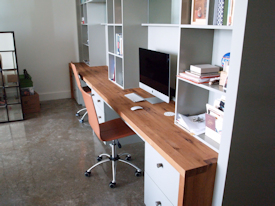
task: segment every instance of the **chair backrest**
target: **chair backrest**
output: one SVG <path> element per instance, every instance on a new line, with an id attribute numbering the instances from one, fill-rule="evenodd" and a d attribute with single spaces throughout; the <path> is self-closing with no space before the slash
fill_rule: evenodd
<path id="1" fill-rule="evenodd" d="M 79 74 L 76 69 L 75 65 L 72 63 L 71 62 L 71 67 L 73 71 L 76 81 L 80 91 L 81 91 L 83 98 L 88 114 L 88 120 L 90 125 L 99 139 L 102 140 L 100 134 L 100 128 L 98 120 L 96 111 L 95 109 L 93 100 L 91 94 L 85 92 L 82 87 L 79 78 Z"/>

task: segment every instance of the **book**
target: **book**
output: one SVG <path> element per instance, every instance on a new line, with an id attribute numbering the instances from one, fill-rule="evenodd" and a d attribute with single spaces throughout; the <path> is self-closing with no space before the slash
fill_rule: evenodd
<path id="1" fill-rule="evenodd" d="M 225 0 L 224 3 L 224 8 L 223 17 L 223 21 L 222 25 L 227 25 L 228 11 L 229 7 L 228 3 L 229 5 L 229 0 Z"/>
<path id="2" fill-rule="evenodd" d="M 209 3 L 208 19 L 208 25 L 216 25 L 217 19 L 217 11 L 218 1 L 216 0 L 210 0 Z"/>
<path id="3" fill-rule="evenodd" d="M 200 73 L 189 71 L 191 70 L 189 70 L 185 71 L 186 74 L 191 76 L 203 79 L 204 78 L 210 78 L 219 77 L 220 75 L 220 73 L 219 72 L 207 73 L 200 74 Z"/>
<path id="4" fill-rule="evenodd" d="M 224 9 L 224 4 L 225 0 L 218 0 L 218 4 L 217 17 L 217 25 L 221 25 L 219 26 L 223 25 L 223 21 Z"/>
<path id="5" fill-rule="evenodd" d="M 181 73 L 177 76 L 179 77 L 190 81 L 194 83 L 199 84 L 209 83 L 210 79 L 211 78 L 206 78 L 202 79 L 190 76 L 184 73 Z"/>
<path id="6" fill-rule="evenodd" d="M 200 73 L 200 74 L 205 73 L 215 72 L 219 72 L 219 69 L 221 69 L 217 66 L 212 65 L 208 64 L 202 64 L 200 65 L 190 65 L 190 71 Z"/>
<path id="7" fill-rule="evenodd" d="M 223 120 L 222 118 L 217 118 L 213 116 L 206 113 L 205 116 L 205 135 L 212 139 L 218 143 L 220 143 L 221 139 L 222 128 Z"/>
<path id="8" fill-rule="evenodd" d="M 116 33 L 116 54 L 121 55 L 123 54 L 122 47 L 123 49 L 122 45 L 123 47 L 122 39 L 123 41 L 122 36 L 122 34 L 120 33 Z"/>
<path id="9" fill-rule="evenodd" d="M 212 14 L 208 14 L 210 15 L 209 18 L 212 18 L 213 24 L 213 25 L 217 25 L 217 18 L 218 8 L 218 4 L 219 0 L 212 0 L 210 3 L 210 6 L 214 7 L 212 9 Z M 208 20 L 211 21 L 211 19 Z M 214 1 L 214 4 L 213 2 Z M 212 5 L 211 3 L 212 2 Z"/>
<path id="10" fill-rule="evenodd" d="M 190 24 L 191 18 L 191 5 L 192 1 L 190 0 L 182 0 L 182 9 L 181 24 Z"/>
<path id="11" fill-rule="evenodd" d="M 233 24 L 233 20 L 234 6 L 234 0 L 230 0 L 229 8 L 228 13 L 228 18 L 227 25 L 230 26 Z"/>

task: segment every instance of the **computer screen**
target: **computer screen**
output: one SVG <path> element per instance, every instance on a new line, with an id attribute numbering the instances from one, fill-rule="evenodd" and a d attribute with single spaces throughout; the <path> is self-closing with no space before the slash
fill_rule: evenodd
<path id="1" fill-rule="evenodd" d="M 158 98 L 168 103 L 169 103 L 170 97 L 170 55 L 166 53 L 151 50 L 142 48 L 139 48 L 139 59 L 140 79 L 139 84 L 140 88 L 141 88 L 152 94 Z"/>

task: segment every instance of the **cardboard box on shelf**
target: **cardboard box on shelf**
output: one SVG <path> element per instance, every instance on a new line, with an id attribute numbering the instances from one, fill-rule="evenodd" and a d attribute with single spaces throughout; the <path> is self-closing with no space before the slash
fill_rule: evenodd
<path id="1" fill-rule="evenodd" d="M 18 82 L 18 78 L 17 74 L 9 74 L 11 75 L 7 75 L 7 79 L 8 83 L 12 83 L 10 82 L 14 83 L 17 83 Z"/>
<path id="2" fill-rule="evenodd" d="M 40 112 L 40 104 L 39 97 L 38 93 L 34 92 L 34 95 L 26 96 L 22 96 L 22 105 L 23 113 L 26 114 L 38 112 Z"/>

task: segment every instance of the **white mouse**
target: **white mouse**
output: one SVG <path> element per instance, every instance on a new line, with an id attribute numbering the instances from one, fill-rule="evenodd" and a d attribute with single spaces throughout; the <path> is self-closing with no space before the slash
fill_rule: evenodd
<path id="1" fill-rule="evenodd" d="M 139 109 L 143 109 L 143 107 L 139 106 L 135 106 L 131 107 L 131 110 L 134 111 Z"/>

